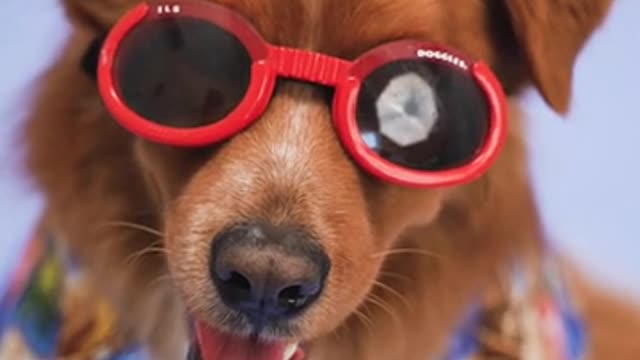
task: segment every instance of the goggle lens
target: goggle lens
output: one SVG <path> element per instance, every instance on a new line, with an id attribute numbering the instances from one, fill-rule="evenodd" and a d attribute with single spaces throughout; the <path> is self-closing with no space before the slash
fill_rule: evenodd
<path id="1" fill-rule="evenodd" d="M 207 21 L 183 16 L 144 21 L 134 28 L 123 40 L 114 60 L 114 74 L 120 96 L 129 108 L 143 118 L 158 124 L 179 128 L 193 128 L 211 124 L 223 119 L 236 108 L 243 98 L 249 86 L 252 60 L 241 42 L 229 32 Z"/>
<path id="2" fill-rule="evenodd" d="M 464 165 L 474 159 L 477 152 L 483 145 L 489 126 L 489 109 L 484 93 L 469 73 L 447 63 L 417 59 L 397 61 L 385 64 L 375 70 L 363 81 L 358 98 L 357 109 L 357 123 L 363 140 L 370 149 L 386 160 L 403 167 L 427 171 L 445 170 Z"/>

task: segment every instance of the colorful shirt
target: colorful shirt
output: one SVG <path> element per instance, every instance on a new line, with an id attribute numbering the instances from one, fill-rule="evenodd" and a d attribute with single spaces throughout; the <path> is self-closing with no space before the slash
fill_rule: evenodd
<path id="1" fill-rule="evenodd" d="M 106 301 L 97 297 L 83 273 L 49 237 L 35 237 L 29 244 L 10 282 L 9 288 L 6 294 L 0 294 L 0 359 L 25 360 L 63 359 L 74 360 L 143 360 L 148 358 L 145 352 L 138 348 L 119 344 L 118 338 L 115 332 L 113 312 Z"/>
<path id="2" fill-rule="evenodd" d="M 0 296 L 0 359 L 33 360 L 52 359 L 85 360 L 144 360 L 149 358 L 144 349 L 122 343 L 115 332 L 113 312 L 106 301 L 97 297 L 82 272 L 50 238 L 38 237 L 31 242 L 14 274 L 7 293 Z M 584 327 L 572 303 L 551 256 L 539 274 L 530 274 L 517 269 L 506 282 L 503 293 L 492 303 L 481 301 L 471 307 L 455 331 L 443 360 L 583 360 L 586 342 Z"/>
<path id="3" fill-rule="evenodd" d="M 488 359 L 523 360 L 585 360 L 586 334 L 585 327 L 567 291 L 553 258 L 549 256 L 538 274 L 532 274 L 519 269 L 513 271 L 498 302 L 474 306 L 455 333 L 444 360 L 481 360 Z"/>

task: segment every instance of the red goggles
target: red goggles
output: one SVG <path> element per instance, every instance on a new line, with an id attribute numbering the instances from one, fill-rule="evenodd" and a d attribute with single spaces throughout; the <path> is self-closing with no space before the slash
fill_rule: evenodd
<path id="1" fill-rule="evenodd" d="M 101 51 L 97 69 L 100 92 L 107 108 L 122 126 L 139 136 L 158 143 L 184 147 L 206 146 L 233 136 L 258 119 L 268 105 L 278 78 L 289 78 L 334 89 L 332 110 L 334 127 L 345 149 L 364 170 L 382 180 L 404 186 L 426 188 L 466 183 L 480 176 L 497 157 L 505 138 L 507 125 L 505 97 L 500 84 L 488 66 L 442 46 L 418 41 L 395 41 L 381 45 L 350 61 L 310 51 L 268 44 L 245 19 L 230 9 L 204 1 L 183 1 L 169 3 L 150 1 L 140 4 L 124 16 L 108 34 Z"/>

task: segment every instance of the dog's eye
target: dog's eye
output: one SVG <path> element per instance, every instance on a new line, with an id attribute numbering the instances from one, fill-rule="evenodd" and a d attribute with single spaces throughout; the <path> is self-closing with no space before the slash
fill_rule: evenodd
<path id="1" fill-rule="evenodd" d="M 123 99 L 131 109 L 146 119 L 165 125 L 177 127 L 194 127 L 212 123 L 222 119 L 234 109 L 242 99 L 248 87 L 250 78 L 251 60 L 246 50 L 234 36 L 210 23 L 190 18 L 172 18 L 143 23 L 136 27 L 123 41 L 115 62 L 115 68 L 119 90 Z"/>
<path id="2" fill-rule="evenodd" d="M 463 165 L 471 160 L 483 143 L 487 132 L 488 107 L 483 94 L 471 76 L 448 65 L 417 60 L 403 60 L 387 64 L 376 70 L 364 80 L 358 99 L 357 120 L 363 141 L 382 157 L 396 164 L 419 170 L 442 170 Z"/>
<path id="3" fill-rule="evenodd" d="M 334 88 L 326 87 L 321 87 L 320 89 L 322 98 L 326 105 L 330 108 L 332 105 L 333 100 L 335 92 Z"/>

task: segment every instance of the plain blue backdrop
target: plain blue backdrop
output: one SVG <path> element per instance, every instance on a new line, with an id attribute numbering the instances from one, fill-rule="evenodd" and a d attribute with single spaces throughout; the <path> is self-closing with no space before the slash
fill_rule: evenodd
<path id="1" fill-rule="evenodd" d="M 640 183 L 640 120 L 638 115 L 640 72 L 638 65 L 640 54 L 640 4 L 635 0 L 618 0 L 605 27 L 595 35 L 579 59 L 575 74 L 573 108 L 567 119 L 563 120 L 548 110 L 535 93 L 529 92 L 523 99 L 528 116 L 531 169 L 543 218 L 554 241 L 577 260 L 593 275 L 608 285 L 640 294 L 640 192 L 637 188 Z M 30 86 L 58 50 L 69 29 L 55 0 L 3 0 L 0 8 L 0 177 L 0 293 L 2 293 L 2 275 L 15 265 L 17 252 L 32 229 L 42 204 L 35 189 L 25 180 L 21 172 L 19 142 L 16 133 L 29 102 Z"/>

